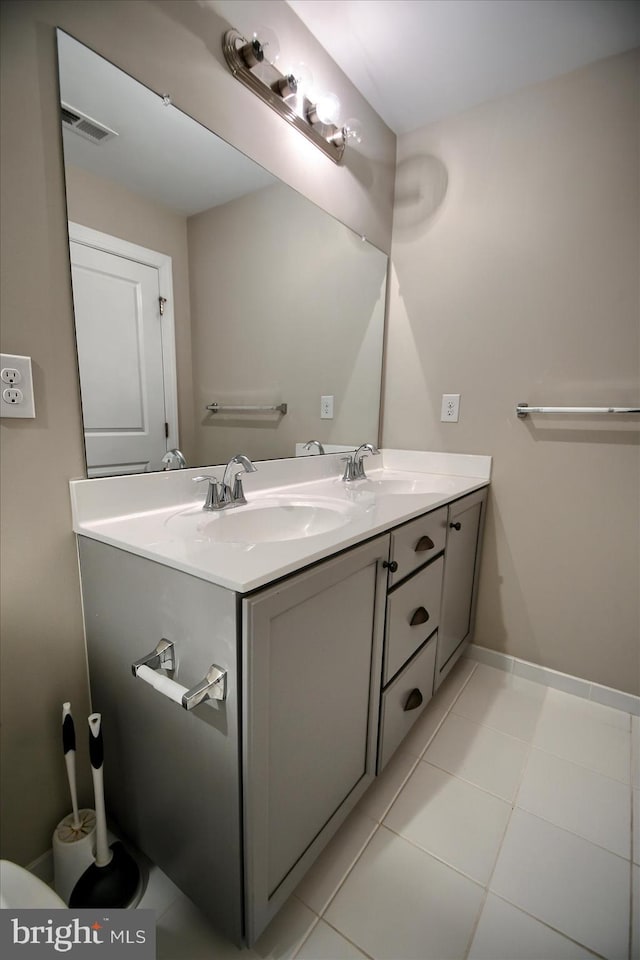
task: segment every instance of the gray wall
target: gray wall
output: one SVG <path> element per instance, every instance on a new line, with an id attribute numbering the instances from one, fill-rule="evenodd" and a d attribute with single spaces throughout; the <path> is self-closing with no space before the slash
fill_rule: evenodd
<path id="1" fill-rule="evenodd" d="M 481 575 L 476 643 L 632 693 L 640 694 L 639 561 L 640 466 L 638 420 L 617 421 L 538 418 L 520 423 L 514 413 L 516 401 L 542 405 L 637 405 L 640 396 L 639 343 L 639 256 L 638 53 L 637 49 L 439 122 L 399 139 L 383 441 L 385 445 L 493 455 L 494 469 Z M 460 423 L 440 423 L 441 393 L 461 393 Z"/>
<path id="2" fill-rule="evenodd" d="M 147 2 L 143 0 L 32 0 L 28 3 L 10 0 L 2 4 L 1 58 L 2 134 L 2 351 L 33 357 L 37 420 L 2 421 L 2 741 L 1 838 L 2 856 L 25 864 L 50 847 L 52 830 L 69 808 L 59 737 L 61 702 L 70 699 L 79 721 L 89 713 L 77 564 L 70 517 L 68 480 L 84 475 L 84 465 L 68 261 L 61 144 L 58 116 L 54 26 L 59 26 L 155 90 L 171 94 L 173 102 L 385 250 L 390 248 L 395 138 L 352 87 L 283 1 L 259 0 L 203 6 L 195 2 Z M 230 25 L 246 31 L 262 21 L 275 27 L 283 49 L 292 48 L 313 65 L 316 79 L 341 97 L 349 114 L 360 116 L 367 125 L 367 145 L 339 168 L 237 82 L 224 66 L 220 38 Z M 91 803 L 83 721 L 79 738 L 81 800 Z M 108 727 L 105 733 L 108 763 Z"/>

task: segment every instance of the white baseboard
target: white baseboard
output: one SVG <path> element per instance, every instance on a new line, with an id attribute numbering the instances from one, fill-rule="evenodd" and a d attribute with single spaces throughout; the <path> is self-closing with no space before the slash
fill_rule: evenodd
<path id="1" fill-rule="evenodd" d="M 476 661 L 550 687 L 635 715 L 640 717 L 640 697 L 579 678 L 474 644 L 470 644 L 466 652 L 467 657 Z"/>

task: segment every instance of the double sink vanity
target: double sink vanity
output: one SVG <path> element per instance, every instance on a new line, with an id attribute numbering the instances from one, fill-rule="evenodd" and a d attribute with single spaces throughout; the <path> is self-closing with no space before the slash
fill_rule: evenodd
<path id="1" fill-rule="evenodd" d="M 345 480 L 339 455 L 261 462 L 243 478 L 246 502 L 229 509 L 204 510 L 205 494 L 194 469 L 72 482 L 73 525 L 78 538 L 92 703 L 104 716 L 107 807 L 118 827 L 174 880 L 229 939 L 252 945 L 399 745 L 471 639 L 491 457 L 385 450 L 366 459 L 366 477 Z"/>

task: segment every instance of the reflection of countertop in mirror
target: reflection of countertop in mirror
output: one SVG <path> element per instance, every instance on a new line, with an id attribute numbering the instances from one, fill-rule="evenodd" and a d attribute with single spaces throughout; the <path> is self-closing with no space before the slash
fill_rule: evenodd
<path id="1" fill-rule="evenodd" d="M 344 484 L 341 479 L 343 467 L 338 454 L 256 463 L 257 473 L 242 476 L 248 505 L 216 513 L 202 511 L 205 485 L 193 483 L 193 478 L 205 472 L 221 477 L 224 466 L 70 482 L 74 532 L 95 539 L 244 594 L 489 484 L 492 460 L 488 456 L 385 450 L 378 456 L 365 458 L 367 479 Z"/>

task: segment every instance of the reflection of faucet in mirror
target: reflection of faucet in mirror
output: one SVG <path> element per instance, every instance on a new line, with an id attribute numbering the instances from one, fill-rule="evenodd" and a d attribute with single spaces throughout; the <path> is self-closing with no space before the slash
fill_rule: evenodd
<path id="1" fill-rule="evenodd" d="M 175 448 L 168 451 L 162 458 L 162 463 L 165 465 L 162 470 L 183 469 L 187 467 L 187 463 L 185 457 L 179 449 Z"/>
<path id="2" fill-rule="evenodd" d="M 324 448 L 321 442 L 317 440 L 310 440 L 304 444 L 303 449 L 309 452 L 313 446 L 317 447 L 317 454 L 322 456 L 325 452 Z"/>
<path id="3" fill-rule="evenodd" d="M 221 507 L 231 507 L 247 503 L 246 499 L 244 495 L 240 473 L 245 472 L 249 473 L 258 471 L 249 458 L 241 454 L 236 454 L 228 463 L 225 469 L 222 483 L 221 494 Z M 237 471 L 233 480 L 233 487 L 231 487 L 231 483 L 234 471 L 234 467 L 237 463 L 241 469 Z"/>
<path id="4" fill-rule="evenodd" d="M 365 456 L 372 455 L 378 455 L 380 452 L 376 446 L 370 443 L 366 443 L 358 447 L 354 455 L 353 467 L 354 479 L 366 479 L 366 475 L 363 460 Z"/>

